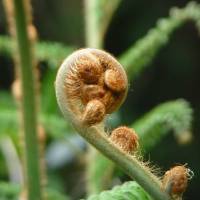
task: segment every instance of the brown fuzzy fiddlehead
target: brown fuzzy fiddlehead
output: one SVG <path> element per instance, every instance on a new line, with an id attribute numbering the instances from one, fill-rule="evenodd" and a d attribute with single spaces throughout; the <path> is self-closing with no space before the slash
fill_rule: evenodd
<path id="1" fill-rule="evenodd" d="M 139 145 L 138 140 L 139 140 L 137 135 L 133 129 L 123 126 L 122 126 L 113 130 L 110 137 L 110 140 L 117 145 L 124 151 L 131 154 L 136 152 L 137 149 Z"/>
<path id="2" fill-rule="evenodd" d="M 120 64 L 109 54 L 103 51 L 95 49 L 88 49 L 90 48 L 76 51 L 69 57 L 64 61 L 58 73 L 58 77 L 63 76 L 64 84 L 65 95 L 61 98 L 65 98 L 67 103 L 68 107 L 79 120 L 79 121 L 87 126 L 93 125 L 99 123 L 104 119 L 105 115 L 111 113 L 117 109 L 121 105 L 124 100 L 126 96 L 127 90 L 127 78 L 125 72 Z M 68 73 L 62 74 L 63 69 Z"/>

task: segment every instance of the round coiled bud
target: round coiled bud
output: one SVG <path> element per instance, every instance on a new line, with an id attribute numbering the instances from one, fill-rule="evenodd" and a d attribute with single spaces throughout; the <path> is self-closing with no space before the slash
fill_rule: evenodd
<path id="1" fill-rule="evenodd" d="M 102 68 L 100 67 L 100 63 L 97 62 L 99 61 L 94 58 L 89 56 L 83 56 L 78 60 L 76 64 L 78 69 L 78 74 L 79 72 L 80 76 L 84 83 L 91 84 L 97 83 L 102 73 Z"/>
<path id="2" fill-rule="evenodd" d="M 104 104 L 100 103 L 102 102 L 98 100 L 91 100 L 91 102 L 90 100 L 86 106 L 83 116 L 83 118 L 82 119 L 84 124 L 88 125 L 92 125 L 98 123 L 102 121 L 105 115 L 105 108 Z"/>
<path id="3" fill-rule="evenodd" d="M 105 83 L 107 87 L 113 91 L 118 92 L 125 90 L 127 86 L 126 85 L 126 81 L 124 80 L 124 76 L 119 71 L 110 69 L 105 72 Z"/>
<path id="4" fill-rule="evenodd" d="M 124 151 L 128 153 L 134 153 L 138 147 L 138 137 L 134 130 L 130 128 L 124 126 L 116 128 L 112 132 L 110 138 L 111 141 L 118 146 Z"/>
<path id="5" fill-rule="evenodd" d="M 192 178 L 193 174 L 192 172 L 191 174 L 191 170 L 190 170 L 184 166 L 176 166 L 165 172 L 162 182 L 163 182 L 163 188 L 167 191 L 173 196 L 182 196 L 182 195 L 185 191 L 187 187 L 188 181 L 188 180 Z"/>
<path id="6" fill-rule="evenodd" d="M 65 98 L 69 108 L 75 116 L 80 118 L 84 124 L 90 126 L 101 122 L 107 114 L 111 113 L 117 109 L 121 105 L 125 98 L 127 93 L 128 85 L 127 77 L 125 72 L 123 68 L 117 60 L 107 53 L 101 50 L 87 48 L 89 49 L 85 49 L 79 50 L 70 55 L 63 63 L 59 71 L 57 76 L 61 76 L 64 80 L 65 94 L 66 96 L 61 98 Z M 61 74 L 60 70 L 61 71 L 65 71 L 65 74 Z"/>

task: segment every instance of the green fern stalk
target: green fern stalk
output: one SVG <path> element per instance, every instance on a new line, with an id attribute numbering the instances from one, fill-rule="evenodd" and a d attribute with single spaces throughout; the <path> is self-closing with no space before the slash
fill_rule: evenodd
<path id="1" fill-rule="evenodd" d="M 86 28 L 85 32 L 86 44 L 88 47 L 99 48 L 103 48 L 104 38 L 105 33 L 108 26 L 114 13 L 121 1 L 122 0 L 108 0 L 110 1 L 104 0 L 100 0 L 102 1 L 96 0 L 85 0 L 85 22 Z"/>
<path id="2" fill-rule="evenodd" d="M 143 153 L 146 153 L 156 145 L 166 134 L 170 133 L 170 130 L 173 130 L 176 137 L 180 142 L 187 142 L 192 138 L 191 127 L 192 119 L 192 115 L 193 111 L 188 102 L 182 99 L 178 100 L 172 101 L 161 104 L 153 109 L 142 117 L 142 118 L 133 123 L 131 126 L 136 131 L 139 136 L 139 140 L 141 149 L 142 149 Z M 115 168 L 115 164 L 101 154 L 95 154 L 96 157 L 94 157 L 93 162 L 90 167 L 90 175 L 92 175 L 90 179 L 90 194 L 95 194 L 107 188 L 110 184 L 109 179 Z"/>
<path id="3" fill-rule="evenodd" d="M 25 7 L 25 2 L 22 0 L 14 0 L 14 8 L 16 29 L 16 33 L 17 47 L 19 54 L 20 67 L 19 70 L 20 77 L 22 84 L 22 91 L 23 95 L 22 102 L 22 108 L 23 112 L 22 114 L 23 122 L 23 126 L 25 141 L 25 149 L 26 171 L 25 169 L 26 177 L 26 184 L 28 192 L 28 200 L 37 200 L 42 199 L 42 196 L 40 186 L 39 158 L 38 146 L 37 141 L 37 118 L 36 105 L 36 101 L 35 97 L 36 97 L 34 84 L 35 80 L 34 76 L 31 47 L 31 43 L 28 38 L 27 27 L 27 19 Z"/>
<path id="4" fill-rule="evenodd" d="M 98 4 L 98 0 L 85 0 L 85 33 L 86 45 L 89 47 L 102 47 L 102 41 L 100 38 L 99 27 L 99 23 L 100 23 L 98 18 L 99 14 Z"/>

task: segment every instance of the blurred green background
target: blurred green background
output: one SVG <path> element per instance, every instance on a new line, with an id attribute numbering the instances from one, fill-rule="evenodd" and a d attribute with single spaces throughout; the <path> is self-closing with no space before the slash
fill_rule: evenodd
<path id="1" fill-rule="evenodd" d="M 200 183 L 200 85 L 200 35 L 192 22 L 188 22 L 174 33 L 169 42 L 164 48 L 162 48 L 148 68 L 130 84 L 128 96 L 120 110 L 121 116 L 121 124 L 129 124 L 157 105 L 163 102 L 179 98 L 183 98 L 190 102 L 194 112 L 194 118 L 192 126 L 193 136 L 193 141 L 185 146 L 182 146 L 177 143 L 172 134 L 169 134 L 146 155 L 146 159 L 150 159 L 154 164 L 159 165 L 164 172 L 174 164 L 185 163 L 193 170 L 195 175 L 190 184 L 186 192 L 184 199 L 200 199 L 199 187 Z M 105 49 L 116 56 L 119 55 L 138 39 L 145 35 L 150 28 L 155 26 L 157 19 L 168 16 L 169 10 L 172 6 L 183 7 L 188 1 L 172 0 L 168 1 L 158 0 L 144 1 L 146 0 L 123 0 L 114 15 L 105 37 Z M 39 40 L 46 41 L 59 42 L 77 48 L 85 47 L 84 38 L 84 5 L 82 0 L 45 0 L 41 1 L 37 0 L 32 0 L 34 23 L 38 32 Z M 80 189 L 85 181 L 83 175 L 83 163 L 73 158 L 72 162 L 63 164 L 60 168 L 49 169 L 49 175 L 56 186 L 56 179 L 59 185 L 61 181 L 66 187 L 62 189 L 73 196 L 74 199 L 80 198 L 84 193 L 84 188 Z M 10 91 L 12 82 L 14 79 L 13 61 L 4 55 L 0 55 L 0 92 L 6 91 Z M 2 0 L 0 0 L 0 35 L 8 35 L 5 16 L 2 4 Z M 41 81 L 43 84 L 43 79 L 48 71 L 47 63 L 40 63 L 40 69 L 42 73 Z M 0 179 L 7 180 L 6 172 L 0 171 Z M 122 175 L 121 180 L 129 180 L 128 176 Z M 50 144 L 55 139 L 49 138 L 48 143 Z M 1 165 L 0 170 L 6 170 Z"/>

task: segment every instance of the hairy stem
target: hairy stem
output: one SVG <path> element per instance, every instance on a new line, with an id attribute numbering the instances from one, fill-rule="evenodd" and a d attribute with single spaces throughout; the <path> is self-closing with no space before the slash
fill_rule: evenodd
<path id="1" fill-rule="evenodd" d="M 82 126 L 80 122 L 74 121 L 73 125 L 79 133 L 81 135 L 91 144 L 95 147 L 102 153 L 110 159 L 112 160 L 119 166 L 129 175 L 139 183 L 154 199 L 159 200 L 168 200 L 170 199 L 169 195 L 164 192 L 161 187 L 161 184 L 158 178 L 152 174 L 149 170 L 134 157 L 127 154 L 122 151 L 109 141 L 104 132 L 99 130 L 99 128 L 95 127 L 95 126 L 87 128 L 83 126 Z"/>
<path id="2" fill-rule="evenodd" d="M 22 84 L 22 94 L 23 92 L 22 105 L 23 112 L 22 114 L 23 122 L 23 126 L 25 141 L 25 149 L 26 169 L 26 182 L 28 193 L 28 200 L 36 200 L 41 199 L 42 195 L 41 194 L 40 183 L 39 162 L 39 158 L 37 139 L 37 122 L 35 86 L 34 85 L 35 80 L 33 66 L 31 48 L 31 43 L 28 38 L 27 25 L 27 19 L 25 7 L 25 1 L 21 0 L 14 0 L 14 7 L 16 30 L 16 34 L 17 46 L 19 54 L 19 58 L 20 66 L 19 73 Z"/>
<path id="3" fill-rule="evenodd" d="M 57 75 L 56 84 L 56 94 L 58 103 L 62 112 L 66 119 L 70 120 L 77 131 L 81 135 L 91 144 L 102 153 L 110 159 L 114 161 L 119 167 L 123 168 L 125 172 L 138 182 L 153 198 L 157 200 L 169 200 L 170 196 L 162 190 L 161 184 L 158 178 L 153 174 L 150 171 L 144 164 L 139 162 L 136 158 L 125 153 L 110 141 L 106 134 L 100 126 L 101 125 L 95 126 L 91 126 L 89 127 L 84 125 L 81 120 L 77 116 L 70 108 L 66 94 L 63 86 L 65 81 L 66 75 L 68 68 L 62 67 L 59 71 Z"/>

